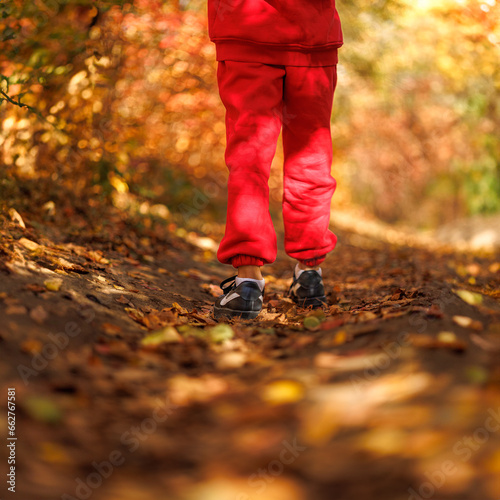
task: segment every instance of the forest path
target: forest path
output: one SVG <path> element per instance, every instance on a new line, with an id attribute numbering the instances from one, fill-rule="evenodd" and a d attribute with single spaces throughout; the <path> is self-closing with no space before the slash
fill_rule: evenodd
<path id="1" fill-rule="evenodd" d="M 323 265 L 329 308 L 319 311 L 300 310 L 283 297 L 291 276 L 291 262 L 281 253 L 275 265 L 267 266 L 265 308 L 257 320 L 216 325 L 209 312 L 227 270 L 216 263 L 212 240 L 191 235 L 155 241 L 121 225 L 111 234 L 71 238 L 4 222 L 0 257 L 0 376 L 4 397 L 0 404 L 6 411 L 8 387 L 16 388 L 16 490 L 19 499 L 94 499 L 243 500 L 416 499 L 427 498 L 477 500 L 500 499 L 500 296 L 499 289 L 500 255 L 473 256 L 391 246 L 350 233 L 341 233 L 339 246 Z M 6 464 L 8 450 L 5 446 L 1 459 Z M 5 418 L 0 428 L 8 431 Z"/>

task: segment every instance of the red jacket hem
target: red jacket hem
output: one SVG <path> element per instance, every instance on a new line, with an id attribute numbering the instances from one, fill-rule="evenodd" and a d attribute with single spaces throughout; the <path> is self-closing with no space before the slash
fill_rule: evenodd
<path id="1" fill-rule="evenodd" d="M 335 45 L 328 45 L 321 47 L 308 48 L 285 46 L 274 44 L 267 44 L 248 41 L 243 41 L 231 39 L 225 40 L 214 40 L 216 47 L 216 55 L 217 61 L 257 62 L 265 64 L 291 66 L 332 66 L 338 64 L 338 49 L 342 44 L 341 42 Z"/>

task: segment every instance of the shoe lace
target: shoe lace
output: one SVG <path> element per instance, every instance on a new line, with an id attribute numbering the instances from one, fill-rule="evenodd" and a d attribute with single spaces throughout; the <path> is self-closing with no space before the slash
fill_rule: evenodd
<path id="1" fill-rule="evenodd" d="M 232 289 L 235 288 L 236 284 L 236 279 L 237 275 L 236 275 L 226 279 L 220 283 L 220 287 L 225 295 L 227 293 Z"/>

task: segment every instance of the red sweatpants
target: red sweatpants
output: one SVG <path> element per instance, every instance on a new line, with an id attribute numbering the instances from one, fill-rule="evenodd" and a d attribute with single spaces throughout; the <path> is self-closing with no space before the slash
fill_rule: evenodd
<path id="1" fill-rule="evenodd" d="M 337 79 L 336 66 L 318 67 L 297 67 L 268 65 L 259 63 L 225 61 L 219 62 L 217 75 L 220 95 L 226 110 L 226 124 L 227 144 L 225 158 L 229 170 L 227 220 L 225 233 L 217 254 L 219 261 L 238 267 L 242 265 L 261 265 L 274 262 L 277 252 L 276 235 L 269 211 L 269 194 L 268 179 L 280 131 L 283 127 L 284 172 L 283 215 L 285 230 L 285 249 L 288 256 L 310 265 L 319 264 L 336 245 L 336 237 L 329 229 L 331 199 L 337 184 L 331 175 L 332 147 L 330 125 L 333 97 Z"/>

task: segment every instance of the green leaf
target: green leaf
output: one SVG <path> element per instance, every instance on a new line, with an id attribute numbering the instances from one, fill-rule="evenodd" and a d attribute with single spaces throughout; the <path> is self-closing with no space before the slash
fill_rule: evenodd
<path id="1" fill-rule="evenodd" d="M 151 333 L 145 336 L 140 342 L 142 346 L 154 346 L 159 345 L 165 343 L 174 343 L 179 342 L 183 339 L 181 337 L 175 328 L 171 326 L 168 326 L 162 329 Z"/>
<path id="2" fill-rule="evenodd" d="M 466 374 L 467 378 L 471 383 L 478 384 L 482 384 L 486 382 L 489 378 L 487 370 L 480 366 L 471 366 L 466 369 Z"/>
<path id="3" fill-rule="evenodd" d="M 50 399 L 38 396 L 33 396 L 25 399 L 23 405 L 28 414 L 35 420 L 47 423 L 58 423 L 62 418 L 62 413 L 58 405 Z"/>
<path id="4" fill-rule="evenodd" d="M 206 338 L 206 334 L 204 330 L 191 325 L 182 325 L 177 327 L 177 330 L 184 336 L 191 336 L 204 339 Z"/>
<path id="5" fill-rule="evenodd" d="M 260 327 L 256 329 L 260 334 L 270 335 L 274 335 L 276 332 L 274 328 L 266 328 Z"/>
<path id="6" fill-rule="evenodd" d="M 314 330 L 318 329 L 321 323 L 321 319 L 316 316 L 309 316 L 305 318 L 304 319 L 303 324 L 306 329 L 309 330 Z"/>
<path id="7" fill-rule="evenodd" d="M 234 332 L 231 326 L 223 323 L 208 329 L 207 332 L 210 341 L 217 343 L 223 342 L 232 339 L 234 336 Z"/>

